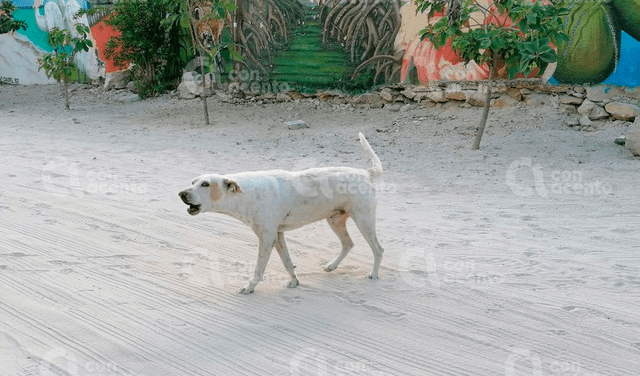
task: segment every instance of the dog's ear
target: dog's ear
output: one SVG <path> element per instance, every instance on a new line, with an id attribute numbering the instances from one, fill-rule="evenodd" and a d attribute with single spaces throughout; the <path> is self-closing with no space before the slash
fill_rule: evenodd
<path id="1" fill-rule="evenodd" d="M 233 193 L 244 193 L 237 182 L 234 181 L 229 179 L 224 179 L 223 181 L 225 189 L 225 190 L 229 191 Z"/>

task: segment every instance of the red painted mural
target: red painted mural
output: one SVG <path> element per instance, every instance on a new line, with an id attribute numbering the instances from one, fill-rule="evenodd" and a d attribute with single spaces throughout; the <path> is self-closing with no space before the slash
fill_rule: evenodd
<path id="1" fill-rule="evenodd" d="M 114 72 L 120 70 L 119 68 L 114 65 L 113 60 L 107 59 L 104 55 L 104 48 L 110 37 L 119 36 L 119 32 L 112 27 L 105 24 L 105 20 L 109 18 L 105 16 L 105 18 L 93 26 L 91 28 L 91 33 L 96 43 L 96 46 L 99 52 L 99 56 L 101 60 L 105 63 L 105 73 Z"/>

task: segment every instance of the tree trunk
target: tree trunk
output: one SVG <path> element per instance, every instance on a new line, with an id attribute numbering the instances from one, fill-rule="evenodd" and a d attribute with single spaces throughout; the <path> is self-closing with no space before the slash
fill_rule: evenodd
<path id="1" fill-rule="evenodd" d="M 243 11 L 244 13 L 243 4 L 244 2 L 240 0 L 235 0 L 236 10 L 233 16 L 233 48 L 237 53 L 241 54 L 242 52 L 240 48 L 242 41 L 239 33 L 242 33 L 243 17 Z M 241 62 L 234 60 L 234 75 L 236 80 L 240 81 L 242 66 Z"/>
<path id="2" fill-rule="evenodd" d="M 470 150 L 479 150 L 480 143 L 481 141 L 487 120 L 490 108 L 490 103 L 492 95 L 492 85 L 494 77 L 495 67 L 497 63 L 497 54 L 494 53 L 490 65 L 490 71 L 488 80 L 487 85 L 487 91 L 485 99 L 485 104 L 482 117 L 480 123 L 480 125 L 477 131 L 475 140 Z"/>
<path id="3" fill-rule="evenodd" d="M 203 108 L 205 120 L 205 125 L 209 125 L 210 124 L 209 119 L 208 109 L 206 96 L 206 77 L 204 69 L 204 58 L 202 49 L 200 49 L 200 63 L 202 78 L 202 90 L 203 88 L 202 97 Z"/>
<path id="4" fill-rule="evenodd" d="M 68 84 L 68 80 L 66 76 L 65 76 L 63 80 L 64 84 L 65 96 L 65 110 L 67 110 L 67 112 L 70 108 L 69 105 L 69 101 Z"/>

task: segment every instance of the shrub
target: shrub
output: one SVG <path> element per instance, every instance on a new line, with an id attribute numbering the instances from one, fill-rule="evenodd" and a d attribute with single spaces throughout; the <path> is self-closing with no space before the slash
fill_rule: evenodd
<path id="1" fill-rule="evenodd" d="M 132 63 L 131 76 L 142 97 L 152 96 L 177 85 L 184 64 L 180 59 L 179 33 L 176 25 L 161 22 L 170 14 L 176 13 L 177 2 L 169 0 L 119 0 L 105 23 L 112 26 L 120 32 L 120 36 L 110 38 L 106 45 L 104 53 L 107 58 L 113 59 L 116 66 L 125 69 Z"/>

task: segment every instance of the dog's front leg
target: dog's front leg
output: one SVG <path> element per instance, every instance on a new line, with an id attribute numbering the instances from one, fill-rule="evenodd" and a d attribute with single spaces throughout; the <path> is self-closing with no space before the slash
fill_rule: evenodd
<path id="1" fill-rule="evenodd" d="M 248 284 L 237 290 L 238 293 L 245 294 L 252 293 L 259 282 L 263 280 L 265 269 L 276 240 L 277 232 L 273 231 L 274 232 L 269 232 L 258 234 L 259 238 L 259 251 L 253 278 Z"/>

